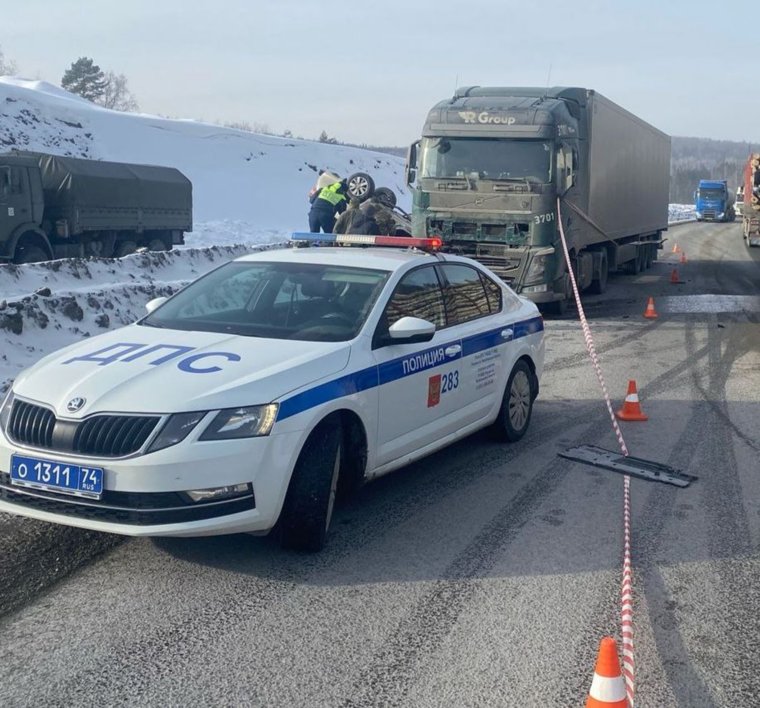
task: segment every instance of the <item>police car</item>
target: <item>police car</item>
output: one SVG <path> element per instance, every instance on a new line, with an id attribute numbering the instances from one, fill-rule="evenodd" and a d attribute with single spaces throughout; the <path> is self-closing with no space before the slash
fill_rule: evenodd
<path id="1" fill-rule="evenodd" d="M 19 376 L 0 407 L 0 511 L 95 530 L 137 536 L 195 536 L 277 530 L 284 547 L 317 551 L 324 545 L 337 493 L 401 467 L 488 425 L 507 441 L 517 441 L 528 429 L 544 360 L 543 321 L 534 304 L 514 293 L 485 267 L 471 260 L 435 251 L 436 239 L 341 236 L 339 247 L 323 247 L 334 236 L 320 235 L 321 247 L 264 251 L 233 260 L 198 279 L 171 297 L 148 302 L 148 315 L 132 325 L 77 343 L 48 356 Z M 356 242 L 407 248 L 346 248 Z"/>

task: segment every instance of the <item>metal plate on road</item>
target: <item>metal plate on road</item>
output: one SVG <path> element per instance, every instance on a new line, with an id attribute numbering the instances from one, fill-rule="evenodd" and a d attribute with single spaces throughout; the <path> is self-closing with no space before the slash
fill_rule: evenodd
<path id="1" fill-rule="evenodd" d="M 625 456 L 617 452 L 590 445 L 582 445 L 557 453 L 561 457 L 596 467 L 613 471 L 651 481 L 657 481 L 681 487 L 687 486 L 698 477 L 684 473 L 668 465 L 631 456 Z"/>
<path id="2" fill-rule="evenodd" d="M 101 497 L 103 490 L 103 469 L 90 467 L 50 460 L 17 455 L 13 455 L 11 459 L 11 469 L 10 476 L 12 485 L 96 499 Z"/>

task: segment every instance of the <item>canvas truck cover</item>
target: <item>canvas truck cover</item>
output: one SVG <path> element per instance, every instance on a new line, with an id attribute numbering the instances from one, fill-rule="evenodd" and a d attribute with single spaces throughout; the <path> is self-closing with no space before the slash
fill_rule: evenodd
<path id="1" fill-rule="evenodd" d="M 192 184 L 178 169 L 168 167 L 100 161 L 36 153 L 17 153 L 35 157 L 40 168 L 45 202 L 46 218 L 54 219 L 67 218 L 76 231 L 88 228 L 88 219 L 92 217 L 101 228 L 106 213 L 111 211 L 116 218 L 113 228 L 126 228 L 125 220 L 136 219 L 140 222 L 139 227 L 149 229 L 168 228 L 192 230 Z"/>

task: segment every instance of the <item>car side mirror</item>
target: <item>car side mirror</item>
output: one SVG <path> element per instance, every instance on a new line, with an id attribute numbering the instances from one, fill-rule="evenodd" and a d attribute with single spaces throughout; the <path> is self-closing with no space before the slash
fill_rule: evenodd
<path id="1" fill-rule="evenodd" d="M 148 313 L 151 313 L 164 303 L 168 298 L 164 296 L 156 298 L 151 300 L 146 303 L 145 307 Z"/>
<path id="2" fill-rule="evenodd" d="M 388 336 L 392 343 L 413 343 L 426 342 L 431 340 L 435 334 L 436 328 L 435 324 L 426 320 L 420 318 L 407 316 L 399 319 L 390 326 L 388 332 Z"/>

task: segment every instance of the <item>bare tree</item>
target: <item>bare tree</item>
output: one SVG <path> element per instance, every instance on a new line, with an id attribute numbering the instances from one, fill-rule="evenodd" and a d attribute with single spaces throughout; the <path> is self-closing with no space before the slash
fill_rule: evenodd
<path id="1" fill-rule="evenodd" d="M 104 93 L 95 101 L 100 105 L 106 108 L 126 112 L 134 112 L 140 109 L 135 97 L 128 88 L 127 80 L 124 74 L 117 74 L 111 70 L 105 73 L 105 86 Z"/>
<path id="2" fill-rule="evenodd" d="M 18 69 L 16 63 L 10 59 L 6 59 L 3 51 L 1 46 L 0 48 L 0 76 L 7 75 L 15 75 Z"/>

